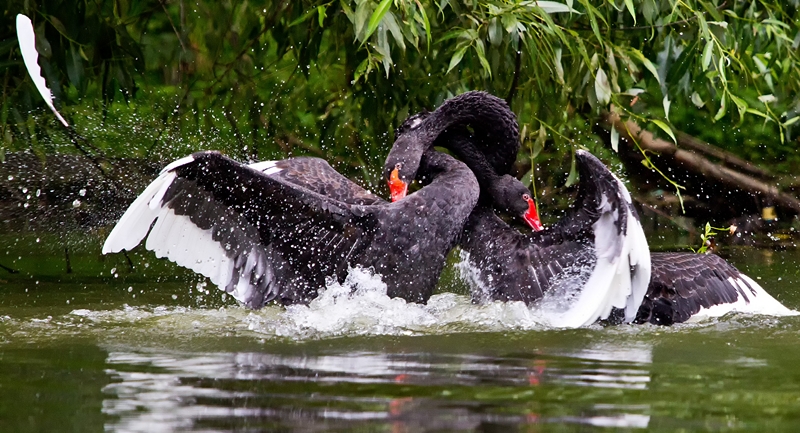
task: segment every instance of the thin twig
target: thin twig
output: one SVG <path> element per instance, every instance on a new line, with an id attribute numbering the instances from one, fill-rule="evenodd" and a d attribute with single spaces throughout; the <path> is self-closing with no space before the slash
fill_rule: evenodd
<path id="1" fill-rule="evenodd" d="M 521 65 L 521 51 L 517 50 L 515 61 L 515 69 L 514 74 L 510 88 L 506 98 L 506 103 L 510 106 L 514 96 L 515 96 L 517 89 L 518 81 L 520 73 Z"/>
<path id="2" fill-rule="evenodd" d="M 0 269 L 2 269 L 6 271 L 11 274 L 18 274 L 19 272 L 18 270 L 4 266 L 5 265 L 0 264 Z"/>
<path id="3" fill-rule="evenodd" d="M 610 27 L 610 29 L 615 30 L 650 30 L 663 28 L 673 26 L 686 24 L 697 19 L 697 14 L 688 18 L 679 21 L 661 24 L 656 25 L 642 26 L 632 26 Z M 722 10 L 726 6 L 727 2 L 726 0 L 715 9 Z"/>
<path id="4" fill-rule="evenodd" d="M 164 1 L 159 2 L 167 17 L 170 24 L 178 39 L 184 53 L 186 52 L 186 48 L 184 44 L 183 40 L 174 23 L 169 13 L 166 8 L 165 3 Z"/>

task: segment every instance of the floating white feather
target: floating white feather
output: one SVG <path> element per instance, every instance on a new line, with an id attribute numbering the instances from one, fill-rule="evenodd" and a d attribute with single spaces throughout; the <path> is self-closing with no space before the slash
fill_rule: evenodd
<path id="1" fill-rule="evenodd" d="M 26 16 L 18 13 L 16 21 L 17 29 L 17 34 L 25 66 L 37 89 L 49 107 L 64 126 L 69 127 L 68 123 L 54 107 L 52 94 L 46 83 L 42 75 L 38 60 L 39 55 L 36 49 L 35 34 L 31 20 Z"/>

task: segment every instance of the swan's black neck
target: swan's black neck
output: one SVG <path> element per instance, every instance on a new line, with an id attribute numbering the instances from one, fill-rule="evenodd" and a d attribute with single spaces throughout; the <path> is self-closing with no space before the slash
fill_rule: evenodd
<path id="1" fill-rule="evenodd" d="M 446 135 L 442 136 L 441 145 L 449 150 L 469 167 L 475 175 L 479 183 L 481 190 L 481 204 L 489 204 L 493 199 L 493 187 L 499 183 L 501 177 L 495 170 L 489 162 L 482 150 L 475 145 L 474 139 L 465 128 L 456 128 L 450 130 Z"/>
<path id="2" fill-rule="evenodd" d="M 452 131 L 469 134 L 481 144 L 468 155 L 458 156 L 466 162 L 484 159 L 492 170 L 486 171 L 503 174 L 508 173 L 515 159 L 519 144 L 518 128 L 515 115 L 503 100 L 484 92 L 473 91 L 465 93 L 445 101 L 438 109 L 431 113 L 412 116 L 398 129 L 398 136 L 392 150 L 387 158 L 384 173 L 386 179 L 399 162 L 401 166 L 399 173 L 402 180 L 409 182 L 414 178 L 419 167 L 419 160 L 424 152 L 436 145 L 450 148 L 447 144 Z M 463 148 L 464 153 L 471 150 Z"/>

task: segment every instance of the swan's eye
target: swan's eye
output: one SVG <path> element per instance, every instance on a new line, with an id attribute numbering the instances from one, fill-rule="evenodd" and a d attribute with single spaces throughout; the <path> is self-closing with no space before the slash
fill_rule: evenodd
<path id="1" fill-rule="evenodd" d="M 523 197 L 522 195 L 523 200 L 527 202 L 528 201 L 532 198 L 527 194 L 523 194 Z"/>
<path id="2" fill-rule="evenodd" d="M 401 170 L 402 164 L 403 163 L 398 163 L 395 165 L 395 169 L 399 170 L 400 168 Z"/>

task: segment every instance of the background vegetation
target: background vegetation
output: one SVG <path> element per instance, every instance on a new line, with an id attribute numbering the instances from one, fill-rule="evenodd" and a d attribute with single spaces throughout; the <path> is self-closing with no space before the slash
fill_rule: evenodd
<path id="1" fill-rule="evenodd" d="M 78 152 L 47 110 L 25 72 L 16 42 L 14 19 L 17 13 L 27 14 L 35 24 L 42 68 L 62 113 L 95 145 L 94 156 L 170 159 L 200 149 L 216 148 L 244 161 L 307 154 L 325 157 L 342 171 L 374 185 L 391 142 L 393 128 L 410 113 L 437 106 L 444 99 L 469 89 L 485 89 L 508 100 L 519 118 L 524 134 L 522 159 L 557 165 L 555 183 L 575 180 L 569 156 L 574 145 L 586 146 L 608 160 L 614 153 L 594 134 L 600 114 L 611 109 L 670 140 L 673 130 L 682 130 L 787 174 L 798 168 L 794 127 L 798 119 L 800 25 L 796 2 L 747 1 L 643 0 L 542 2 L 490 0 L 425 2 L 421 0 L 265 0 L 235 1 L 187 0 L 45 1 L 12 0 L 6 1 L 0 23 L 0 153 L 26 151 L 40 155 Z"/>

